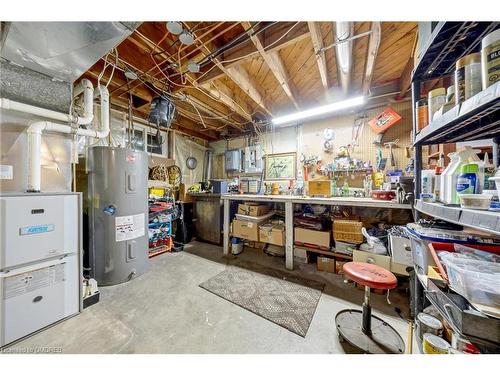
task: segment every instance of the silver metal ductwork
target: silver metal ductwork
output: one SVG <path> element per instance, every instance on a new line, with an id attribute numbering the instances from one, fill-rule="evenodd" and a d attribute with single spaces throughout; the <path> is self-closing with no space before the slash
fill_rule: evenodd
<path id="1" fill-rule="evenodd" d="M 335 33 L 337 41 L 336 50 L 336 56 L 341 85 L 344 93 L 346 95 L 349 89 L 352 69 L 352 55 L 353 43 L 351 39 L 354 34 L 354 27 L 352 22 L 335 22 Z"/>
<path id="2" fill-rule="evenodd" d="M 72 83 L 91 67 L 98 60 L 133 32 L 139 23 L 133 22 L 8 22 L 2 28 L 2 36 L 0 40 L 0 56 L 7 60 L 32 70 L 66 82 Z"/>

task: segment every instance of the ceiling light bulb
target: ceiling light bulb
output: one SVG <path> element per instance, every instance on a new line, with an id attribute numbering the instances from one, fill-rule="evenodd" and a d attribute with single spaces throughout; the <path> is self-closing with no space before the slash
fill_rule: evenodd
<path id="1" fill-rule="evenodd" d="M 189 32 L 185 30 L 179 35 L 179 39 L 183 45 L 190 45 L 194 43 L 194 39 L 192 34 Z"/>
<path id="2" fill-rule="evenodd" d="M 325 114 L 334 112 L 356 106 L 364 103 L 364 96 L 360 96 L 349 99 L 341 101 L 303 111 L 288 115 L 275 118 L 272 121 L 274 125 L 279 125 L 296 122 L 304 119 L 319 116 Z"/>
<path id="3" fill-rule="evenodd" d="M 167 30 L 171 33 L 175 35 L 178 35 L 182 33 L 183 29 L 181 22 L 175 21 L 170 21 L 166 23 Z"/>

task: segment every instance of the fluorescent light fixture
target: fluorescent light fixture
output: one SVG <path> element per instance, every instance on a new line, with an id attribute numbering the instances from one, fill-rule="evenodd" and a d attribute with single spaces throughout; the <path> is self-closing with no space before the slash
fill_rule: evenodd
<path id="1" fill-rule="evenodd" d="M 321 115 L 360 105 L 364 103 L 364 96 L 360 96 L 349 99 L 343 101 L 337 102 L 322 106 L 280 117 L 273 119 L 272 121 L 274 125 L 280 125 L 304 119 Z"/>

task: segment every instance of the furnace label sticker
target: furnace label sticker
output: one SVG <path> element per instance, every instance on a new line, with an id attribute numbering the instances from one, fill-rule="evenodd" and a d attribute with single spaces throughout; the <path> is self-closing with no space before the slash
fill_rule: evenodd
<path id="1" fill-rule="evenodd" d="M 15 297 L 60 283 L 65 281 L 65 264 L 63 263 L 24 273 L 6 278 L 4 283 L 3 296 L 4 300 Z"/>
<path id="2" fill-rule="evenodd" d="M 13 166 L 11 165 L 0 165 L 0 179 L 4 180 L 12 180 L 13 178 Z"/>
<path id="3" fill-rule="evenodd" d="M 116 217 L 115 220 L 115 232 L 116 236 L 115 238 L 116 242 L 119 242 L 134 239 L 143 236 L 145 233 L 145 217 L 143 213 L 142 214 L 126 216 Z"/>

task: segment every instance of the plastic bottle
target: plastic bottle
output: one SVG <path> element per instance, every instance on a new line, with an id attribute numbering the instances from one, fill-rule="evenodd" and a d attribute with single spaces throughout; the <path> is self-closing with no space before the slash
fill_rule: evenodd
<path id="1" fill-rule="evenodd" d="M 478 164 L 466 164 L 461 166 L 460 173 L 457 180 L 457 187 L 456 185 L 457 194 L 477 194 L 479 191 L 479 168 Z"/>
<path id="2" fill-rule="evenodd" d="M 422 170 L 421 173 L 421 190 L 420 197 L 423 201 L 427 201 L 429 202 L 434 200 L 433 187 L 434 174 L 435 174 L 434 170 Z"/>
<path id="3" fill-rule="evenodd" d="M 441 175 L 443 171 L 443 167 L 439 166 L 435 168 L 435 173 L 433 191 L 433 201 L 440 201 L 441 197 Z"/>
<path id="4" fill-rule="evenodd" d="M 482 183 L 481 188 L 481 193 L 485 190 L 495 190 L 495 184 L 493 181 L 489 182 L 489 178 L 494 176 L 495 172 L 495 168 L 493 164 L 490 162 L 488 153 L 485 153 L 483 161 L 479 168 L 483 167 L 483 174 L 481 180 Z"/>
<path id="5" fill-rule="evenodd" d="M 447 155 L 451 158 L 451 162 L 441 175 L 441 185 L 440 194 L 442 202 L 448 204 L 459 204 L 459 199 L 456 191 L 457 179 L 460 172 L 460 167 L 464 164 L 480 160 L 476 154 L 479 152 L 468 145 L 461 150 Z"/>
<path id="6" fill-rule="evenodd" d="M 337 195 L 337 186 L 336 179 L 334 178 L 332 178 L 331 185 L 331 195 L 334 197 L 338 196 Z"/>
<path id="7" fill-rule="evenodd" d="M 349 196 L 349 186 L 347 180 L 345 180 L 342 188 L 342 196 L 347 197 Z"/>

